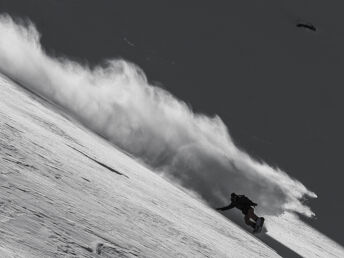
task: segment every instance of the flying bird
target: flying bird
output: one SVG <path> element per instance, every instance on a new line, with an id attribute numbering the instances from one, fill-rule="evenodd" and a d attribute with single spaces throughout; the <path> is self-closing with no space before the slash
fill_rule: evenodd
<path id="1" fill-rule="evenodd" d="M 297 23 L 297 24 L 296 26 L 300 28 L 303 28 L 308 29 L 312 31 L 316 31 L 317 30 L 315 26 L 313 24 L 309 23 Z"/>

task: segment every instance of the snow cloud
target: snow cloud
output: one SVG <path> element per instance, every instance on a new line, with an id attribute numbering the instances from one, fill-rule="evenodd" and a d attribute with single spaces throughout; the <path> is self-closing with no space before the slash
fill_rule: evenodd
<path id="1" fill-rule="evenodd" d="M 156 171 L 171 179 L 200 196 L 212 206 L 228 204 L 230 192 L 234 192 L 246 195 L 259 204 L 260 214 L 278 215 L 287 210 L 295 211 L 308 216 L 314 215 L 309 207 L 301 202 L 306 197 L 317 197 L 300 182 L 288 176 L 285 172 L 253 159 L 247 154 L 235 146 L 224 123 L 218 116 L 212 117 L 194 113 L 183 101 L 177 99 L 167 91 L 149 84 L 143 71 L 134 64 L 121 60 L 109 59 L 103 64 L 92 68 L 61 57 L 48 56 L 40 44 L 40 36 L 34 25 L 30 21 L 15 20 L 3 14 L 0 18 L 0 71 L 29 89 L 61 106 L 89 128 L 119 147 L 141 159 Z"/>

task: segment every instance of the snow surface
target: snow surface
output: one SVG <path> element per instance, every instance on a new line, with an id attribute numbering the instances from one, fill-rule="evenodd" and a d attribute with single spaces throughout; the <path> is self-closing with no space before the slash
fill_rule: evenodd
<path id="1" fill-rule="evenodd" d="M 307 257 L 344 257 L 344 251 L 342 247 L 299 220 L 295 215 L 286 214 L 279 218 L 266 217 L 267 234 L 258 235 L 259 239 L 209 207 L 203 202 L 167 181 L 131 157 L 88 130 L 62 112 L 59 108 L 28 92 L 5 77 L 0 75 L 0 194 L 0 257 L 275 257 L 280 256 L 268 244 L 267 238 L 273 238 L 300 255 Z"/>
<path id="2" fill-rule="evenodd" d="M 151 171 L 128 155 L 118 150 L 104 140 L 84 128 L 64 114 L 56 107 L 17 86 L 4 77 L 0 77 L 0 145 L 1 149 L 0 172 L 0 222 L 0 257 L 181 257 L 278 257 L 276 252 L 232 222 Z"/>

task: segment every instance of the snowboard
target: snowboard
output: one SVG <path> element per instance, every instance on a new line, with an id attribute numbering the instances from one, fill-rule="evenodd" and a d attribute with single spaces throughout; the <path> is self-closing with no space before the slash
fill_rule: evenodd
<path id="1" fill-rule="evenodd" d="M 260 233 L 262 230 L 264 223 L 265 220 L 264 217 L 261 217 L 257 219 L 256 225 L 253 231 L 253 233 Z"/>

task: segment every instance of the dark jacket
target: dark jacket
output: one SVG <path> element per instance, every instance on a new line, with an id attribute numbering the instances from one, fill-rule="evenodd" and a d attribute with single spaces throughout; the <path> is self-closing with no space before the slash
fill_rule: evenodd
<path id="1" fill-rule="evenodd" d="M 234 207 L 237 208 L 242 211 L 242 213 L 246 215 L 247 214 L 249 209 L 255 206 L 257 206 L 257 204 L 253 202 L 248 198 L 244 195 L 238 195 L 238 198 L 230 203 L 229 205 L 221 208 L 216 209 L 219 210 L 226 210 L 234 208 Z"/>

